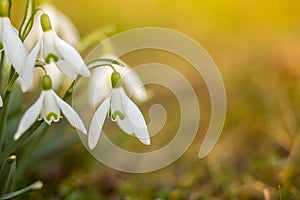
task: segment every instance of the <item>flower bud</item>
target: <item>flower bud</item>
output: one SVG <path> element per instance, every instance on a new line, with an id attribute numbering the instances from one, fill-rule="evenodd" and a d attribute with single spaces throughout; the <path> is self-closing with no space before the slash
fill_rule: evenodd
<path id="1" fill-rule="evenodd" d="M 47 30 L 52 30 L 52 27 L 50 19 L 48 15 L 46 14 L 42 14 L 40 19 L 41 21 L 41 25 L 44 32 L 49 31 Z"/>
<path id="2" fill-rule="evenodd" d="M 44 75 L 42 78 L 42 86 L 43 90 L 51 90 L 52 88 L 52 81 L 50 76 L 48 75 Z"/>
<path id="3" fill-rule="evenodd" d="M 117 88 L 121 87 L 121 76 L 119 72 L 115 71 L 114 71 L 111 76 L 111 80 L 112 86 L 113 88 Z"/>
<path id="4" fill-rule="evenodd" d="M 0 0 L 0 17 L 8 17 L 9 14 L 10 4 L 9 0 Z"/>

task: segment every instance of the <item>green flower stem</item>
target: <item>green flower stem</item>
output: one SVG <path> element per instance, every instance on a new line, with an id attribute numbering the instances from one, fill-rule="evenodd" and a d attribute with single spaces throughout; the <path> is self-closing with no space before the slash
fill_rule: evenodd
<path id="1" fill-rule="evenodd" d="M 0 155 L 0 163 L 3 163 L 4 160 L 11 155 L 19 148 L 20 148 L 25 141 L 38 129 L 43 122 L 41 121 L 36 121 L 19 139 L 14 141 L 5 149 L 4 150 Z"/>
<path id="2" fill-rule="evenodd" d="M 12 67 L 11 70 L 12 73 L 10 73 L 10 79 L 9 79 L 7 87 L 3 96 L 3 99 L 7 94 L 8 96 L 11 92 L 13 86 L 15 82 L 19 76 L 16 72 L 15 74 L 15 71 Z"/>
<path id="3" fill-rule="evenodd" d="M 62 99 L 65 100 L 70 96 L 71 96 L 74 90 L 74 88 L 75 84 L 80 77 L 79 75 L 78 78 L 71 83 L 71 84 L 65 93 Z"/>
<path id="4" fill-rule="evenodd" d="M 2 81 L 3 77 L 1 76 L 3 76 L 3 72 L 5 65 L 5 54 L 3 50 L 1 53 L 0 68 L 0 89 L 2 85 Z"/>
<path id="5" fill-rule="evenodd" d="M 87 66 L 89 66 L 95 63 L 100 62 L 108 62 L 106 63 L 100 64 L 94 67 L 89 67 L 89 69 L 93 69 L 95 68 L 109 65 L 114 64 L 118 65 L 122 67 L 125 67 L 124 64 L 115 59 L 107 58 L 98 58 L 96 59 L 95 59 L 91 61 L 88 64 L 87 62 Z"/>
<path id="6" fill-rule="evenodd" d="M 38 190 L 42 188 L 43 187 L 43 183 L 40 181 L 38 181 L 34 183 L 27 187 L 17 191 L 7 194 L 0 196 L 0 200 L 4 200 L 13 199 L 24 195 L 32 191 Z"/>
<path id="7" fill-rule="evenodd" d="M 21 34 L 20 35 L 21 40 L 24 41 L 30 32 L 33 26 L 34 20 L 34 16 L 35 18 L 36 13 L 40 11 L 43 12 L 42 9 L 39 8 L 35 10 L 34 11 L 29 20 L 25 26 L 25 27 Z"/>
<path id="8" fill-rule="evenodd" d="M 24 31 L 22 31 L 26 21 L 26 19 L 28 15 L 30 3 L 30 0 L 27 0 L 26 3 L 24 17 L 21 23 L 19 30 L 19 36 L 21 39 L 21 36 L 23 32 Z"/>
<path id="9" fill-rule="evenodd" d="M 20 37 L 23 42 L 29 33 L 32 27 L 33 23 L 34 15 L 35 15 L 37 11 L 35 11 L 35 0 L 28 0 L 26 1 L 25 12 L 24 17 L 20 27 L 19 30 L 19 37 Z M 25 24 L 26 21 L 28 17 L 26 16 L 30 16 L 30 17 L 26 25 Z M 25 29 L 24 27 L 25 25 Z"/>

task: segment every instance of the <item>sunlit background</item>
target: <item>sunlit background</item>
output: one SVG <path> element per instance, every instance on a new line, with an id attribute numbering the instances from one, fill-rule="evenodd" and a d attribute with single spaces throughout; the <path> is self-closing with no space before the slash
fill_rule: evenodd
<path id="1" fill-rule="evenodd" d="M 216 0 L 208 1 L 176 1 L 146 0 L 142 1 L 102 0 L 52 0 L 53 5 L 68 16 L 74 23 L 82 38 L 98 28 L 107 25 L 115 25 L 115 33 L 139 27 L 161 27 L 173 29 L 189 36 L 201 44 L 213 58 L 223 77 L 227 94 L 228 106 L 226 122 L 220 139 L 213 151 L 205 159 L 199 159 L 197 154 L 209 122 L 210 114 L 210 101 L 206 86 L 200 76 L 196 74 L 189 65 L 182 60 L 166 53 L 150 51 L 134 52 L 124 56 L 124 60 L 133 67 L 143 63 L 158 62 L 175 68 L 187 77 L 197 94 L 201 111 L 201 120 L 197 137 L 187 152 L 178 160 L 171 165 L 158 171 L 144 174 L 129 174 L 110 169 L 93 158 L 78 140 L 77 133 L 62 122 L 55 125 L 56 131 L 61 129 L 61 134 L 52 134 L 50 130 L 42 144 L 52 144 L 45 148 L 41 145 L 28 169 L 30 173 L 28 180 L 42 180 L 45 188 L 39 193 L 34 193 L 31 198 L 86 199 L 237 199 L 300 199 L 300 178 L 299 180 L 300 148 L 299 123 L 300 119 L 300 90 L 299 86 L 300 64 L 300 2 L 295 0 L 251 1 Z M 169 91 L 155 86 L 148 86 L 154 97 L 140 107 L 148 120 L 147 110 L 155 103 L 160 103 L 168 110 L 176 110 L 178 105 Z M 161 133 L 170 133 L 153 140 L 154 149 L 160 145 L 155 145 L 155 141 L 167 140 L 178 125 L 177 115 L 168 117 L 168 122 Z M 15 25 L 19 25 L 25 2 L 13 0 L 12 17 Z M 114 129 L 112 139 L 129 140 L 133 139 Z M 142 145 L 136 142 L 127 148 L 132 151 L 144 150 Z M 65 139 L 68 131 L 77 137 Z M 106 129 L 113 125 L 108 123 Z M 85 57 L 89 52 L 84 52 Z"/>

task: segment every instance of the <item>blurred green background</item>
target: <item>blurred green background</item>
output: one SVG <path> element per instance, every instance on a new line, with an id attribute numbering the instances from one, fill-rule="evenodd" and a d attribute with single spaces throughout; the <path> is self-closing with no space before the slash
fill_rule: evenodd
<path id="1" fill-rule="evenodd" d="M 300 110 L 300 84 L 299 80 L 300 70 L 300 2 L 296 0 L 276 0 L 272 1 L 262 0 L 237 1 L 231 0 L 194 1 L 134 0 L 127 1 L 117 0 L 52 0 L 53 5 L 70 17 L 76 26 L 82 38 L 97 28 L 109 24 L 115 24 L 116 33 L 134 28 L 149 26 L 170 28 L 190 36 L 202 45 L 215 61 L 224 79 L 228 101 L 227 119 L 220 139 L 213 151 L 206 158 L 199 160 L 197 154 L 210 118 L 209 97 L 205 85 L 198 75 L 190 73 L 188 65 L 168 55 L 158 54 L 143 52 L 125 56 L 124 60 L 133 67 L 142 63 L 160 61 L 179 70 L 187 76 L 198 95 L 202 118 L 196 140 L 185 154 L 171 165 L 161 170 L 145 174 L 131 174 L 119 172 L 103 165 L 94 159 L 79 142 L 66 148 L 59 148 L 54 154 L 45 156 L 30 167 L 30 179 L 41 179 L 45 185 L 41 193 L 34 193 L 35 198 L 96 199 L 248 199 L 300 199 L 300 138 L 299 134 Z M 171 100 L 173 96 L 154 86 L 154 97 L 142 107 L 145 112 L 152 103 L 159 102 L 171 107 L 178 105 Z M 13 19 L 17 25 L 23 14 L 24 1 L 13 1 Z M 171 118 L 167 130 L 176 130 L 178 120 Z M 64 121 L 55 127 L 64 127 Z"/>

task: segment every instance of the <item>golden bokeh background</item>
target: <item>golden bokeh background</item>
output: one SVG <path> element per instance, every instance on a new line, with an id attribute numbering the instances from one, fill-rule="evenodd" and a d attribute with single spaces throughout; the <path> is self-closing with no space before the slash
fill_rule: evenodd
<path id="1" fill-rule="evenodd" d="M 185 1 L 155 0 L 125 0 L 52 0 L 53 5 L 68 16 L 75 24 L 82 38 L 99 27 L 111 24 L 115 25 L 116 33 L 140 27 L 164 27 L 184 33 L 197 41 L 207 50 L 217 65 L 223 77 L 227 93 L 228 107 L 226 123 L 220 140 L 211 154 L 204 159 L 199 160 L 197 156 L 198 150 L 209 119 L 209 97 L 206 91 L 203 97 L 199 94 L 206 89 L 202 81 L 197 85 L 200 76 L 192 76 L 185 63 L 175 62 L 171 56 L 155 58 L 183 71 L 190 80 L 198 96 L 200 106 L 204 111 L 204 127 L 200 126 L 199 135 L 189 150 L 176 162 L 162 170 L 146 174 L 127 174 L 110 169 L 98 163 L 79 145 L 74 145 L 62 155 L 45 157 L 42 163 L 37 166 L 36 173 L 32 172 L 32 178 L 41 177 L 47 182 L 43 195 L 52 195 L 57 193 L 67 199 L 72 197 L 115 199 L 263 199 L 300 199 L 299 165 L 300 161 L 300 125 L 300 81 L 300 1 L 294 0 L 283 1 L 251 0 L 247 1 L 225 0 L 200 1 L 196 0 Z M 25 2 L 14 1 L 12 17 L 16 25 L 20 23 Z M 151 56 L 145 56 L 145 52 L 131 57 L 128 54 L 128 60 L 133 67 L 138 64 L 151 61 Z M 158 99 L 163 99 L 167 105 L 168 100 L 164 94 L 158 94 Z M 50 164 L 52 169 L 46 174 Z M 135 58 L 140 55 L 136 61 L 129 58 Z"/>

